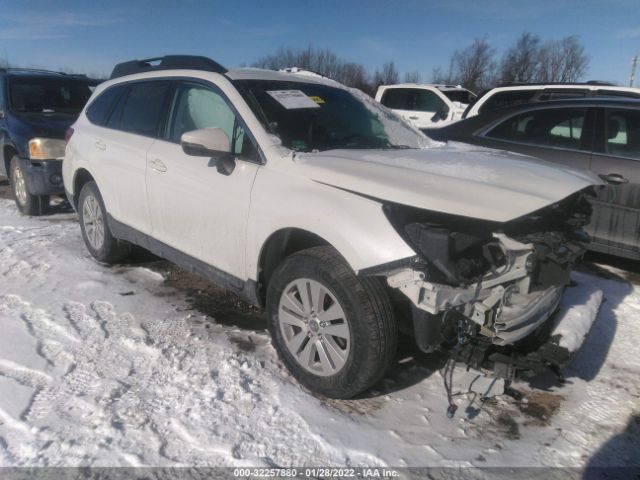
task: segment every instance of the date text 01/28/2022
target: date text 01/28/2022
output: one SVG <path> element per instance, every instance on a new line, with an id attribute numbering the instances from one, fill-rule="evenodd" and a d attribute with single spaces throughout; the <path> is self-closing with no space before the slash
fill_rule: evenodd
<path id="1" fill-rule="evenodd" d="M 232 475 L 236 478 L 301 478 L 334 478 L 338 479 L 345 478 L 395 478 L 399 476 L 398 470 L 384 468 L 329 468 L 316 467 L 303 469 L 289 468 L 235 468 Z"/>

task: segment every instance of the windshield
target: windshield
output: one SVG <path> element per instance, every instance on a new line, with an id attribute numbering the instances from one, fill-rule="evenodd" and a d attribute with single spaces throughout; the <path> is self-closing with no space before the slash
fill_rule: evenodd
<path id="1" fill-rule="evenodd" d="M 39 78 L 23 78 L 14 78 L 10 80 L 9 92 L 10 104 L 12 110 L 17 113 L 33 113 L 37 112 L 52 113 L 63 113 L 76 114 L 81 111 L 91 95 L 92 91 L 90 83 L 71 79 Z"/>
<path id="2" fill-rule="evenodd" d="M 472 103 L 476 96 L 470 92 L 466 90 L 441 90 L 442 93 L 453 102 L 457 102 L 463 104 L 468 104 Z"/>
<path id="3" fill-rule="evenodd" d="M 423 135 L 406 124 L 392 112 L 380 106 L 360 92 L 321 84 L 291 81 L 269 80 L 240 80 L 233 82 L 268 132 L 279 137 L 284 146 L 293 150 L 306 152 L 336 149 L 392 149 L 423 148 L 428 145 L 428 140 Z"/>

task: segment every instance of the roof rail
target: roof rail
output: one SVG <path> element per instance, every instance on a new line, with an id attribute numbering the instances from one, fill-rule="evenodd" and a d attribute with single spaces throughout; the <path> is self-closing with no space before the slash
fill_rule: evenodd
<path id="1" fill-rule="evenodd" d="M 595 80 L 592 80 L 584 82 L 508 82 L 497 85 L 499 87 L 522 86 L 543 86 L 541 85 L 558 86 L 568 85 L 575 86 L 587 86 L 591 85 L 604 86 L 616 86 L 615 84 L 607 82 Z"/>
<path id="2" fill-rule="evenodd" d="M 117 64 L 114 68 L 111 74 L 110 79 L 121 77 L 127 75 L 152 71 L 175 69 L 185 69 L 200 70 L 224 74 L 228 70 L 216 62 L 204 56 L 178 55 L 167 55 L 162 57 L 158 57 L 141 60 L 133 60 Z"/>
<path id="3" fill-rule="evenodd" d="M 37 73 L 54 74 L 58 75 L 69 76 L 87 76 L 83 74 L 64 73 L 66 72 L 54 71 L 50 70 L 33 68 L 11 67 L 0 67 L 0 72 L 16 72 Z"/>

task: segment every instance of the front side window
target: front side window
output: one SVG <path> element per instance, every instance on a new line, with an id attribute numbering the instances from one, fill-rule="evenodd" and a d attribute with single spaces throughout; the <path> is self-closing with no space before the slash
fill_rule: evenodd
<path id="1" fill-rule="evenodd" d="M 421 148 L 429 146 L 429 140 L 417 131 L 413 129 L 396 115 L 385 109 L 361 92 L 319 83 L 312 83 L 284 80 L 236 80 L 234 84 L 267 132 L 279 137 L 284 146 L 291 149 L 305 152 L 338 149 L 388 149 Z"/>
<path id="2" fill-rule="evenodd" d="M 250 155 L 252 145 L 234 112 L 220 94 L 209 88 L 200 85 L 186 84 L 178 88 L 172 102 L 172 106 L 169 118 L 167 134 L 167 140 L 178 144 L 184 132 L 213 127 L 221 129 L 229 138 L 233 154 L 245 156 Z"/>
<path id="3" fill-rule="evenodd" d="M 92 90 L 88 82 L 77 79 L 40 78 L 36 77 L 30 78 L 19 77 L 9 79 L 9 100 L 12 111 L 19 113 L 56 113 L 77 114 L 81 111 L 92 94 Z"/>
<path id="4" fill-rule="evenodd" d="M 631 158 L 640 159 L 640 110 L 607 110 L 606 135 L 606 153 L 610 155 Z"/>
<path id="5" fill-rule="evenodd" d="M 586 113 L 586 109 L 572 109 L 545 109 L 528 112 L 509 118 L 488 132 L 486 136 L 491 138 L 535 145 L 578 150 L 581 149 L 583 135 L 584 131 L 583 126 Z"/>
<path id="6" fill-rule="evenodd" d="M 426 90 L 416 89 L 414 92 L 414 98 L 412 110 L 426 112 L 437 112 L 443 109 L 445 105 L 441 98 L 434 92 Z"/>
<path id="7" fill-rule="evenodd" d="M 163 106 L 169 87 L 169 82 L 163 81 L 138 82 L 131 85 L 125 100 L 119 120 L 115 112 L 109 120 L 113 127 L 132 133 L 138 134 L 151 137 L 155 137 Z"/>

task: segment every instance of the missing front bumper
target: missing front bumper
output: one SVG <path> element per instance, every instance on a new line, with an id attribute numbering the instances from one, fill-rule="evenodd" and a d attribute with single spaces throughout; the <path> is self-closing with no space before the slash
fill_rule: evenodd
<path id="1" fill-rule="evenodd" d="M 429 282 L 422 271 L 406 268 L 390 273 L 387 278 L 389 285 L 401 291 L 413 303 L 414 323 L 428 324 L 429 335 L 436 335 L 438 326 L 443 327 L 447 316 L 451 314 L 464 319 L 469 326 L 468 334 L 490 340 L 493 345 L 503 346 L 515 344 L 538 330 L 553 314 L 559 304 L 574 261 L 582 253 L 582 249 L 566 250 L 571 253 L 566 255 L 561 262 L 554 261 L 553 267 L 545 265 L 553 261 L 541 258 L 533 244 L 520 242 L 501 234 L 493 234 L 504 254 L 506 260 L 504 265 L 488 274 L 478 282 L 471 285 L 458 287 Z M 535 273 L 553 268 L 553 279 L 546 285 L 539 282 Z M 440 339 L 439 335 L 421 343 L 430 351 Z M 416 327 L 416 336 L 421 336 Z"/>

